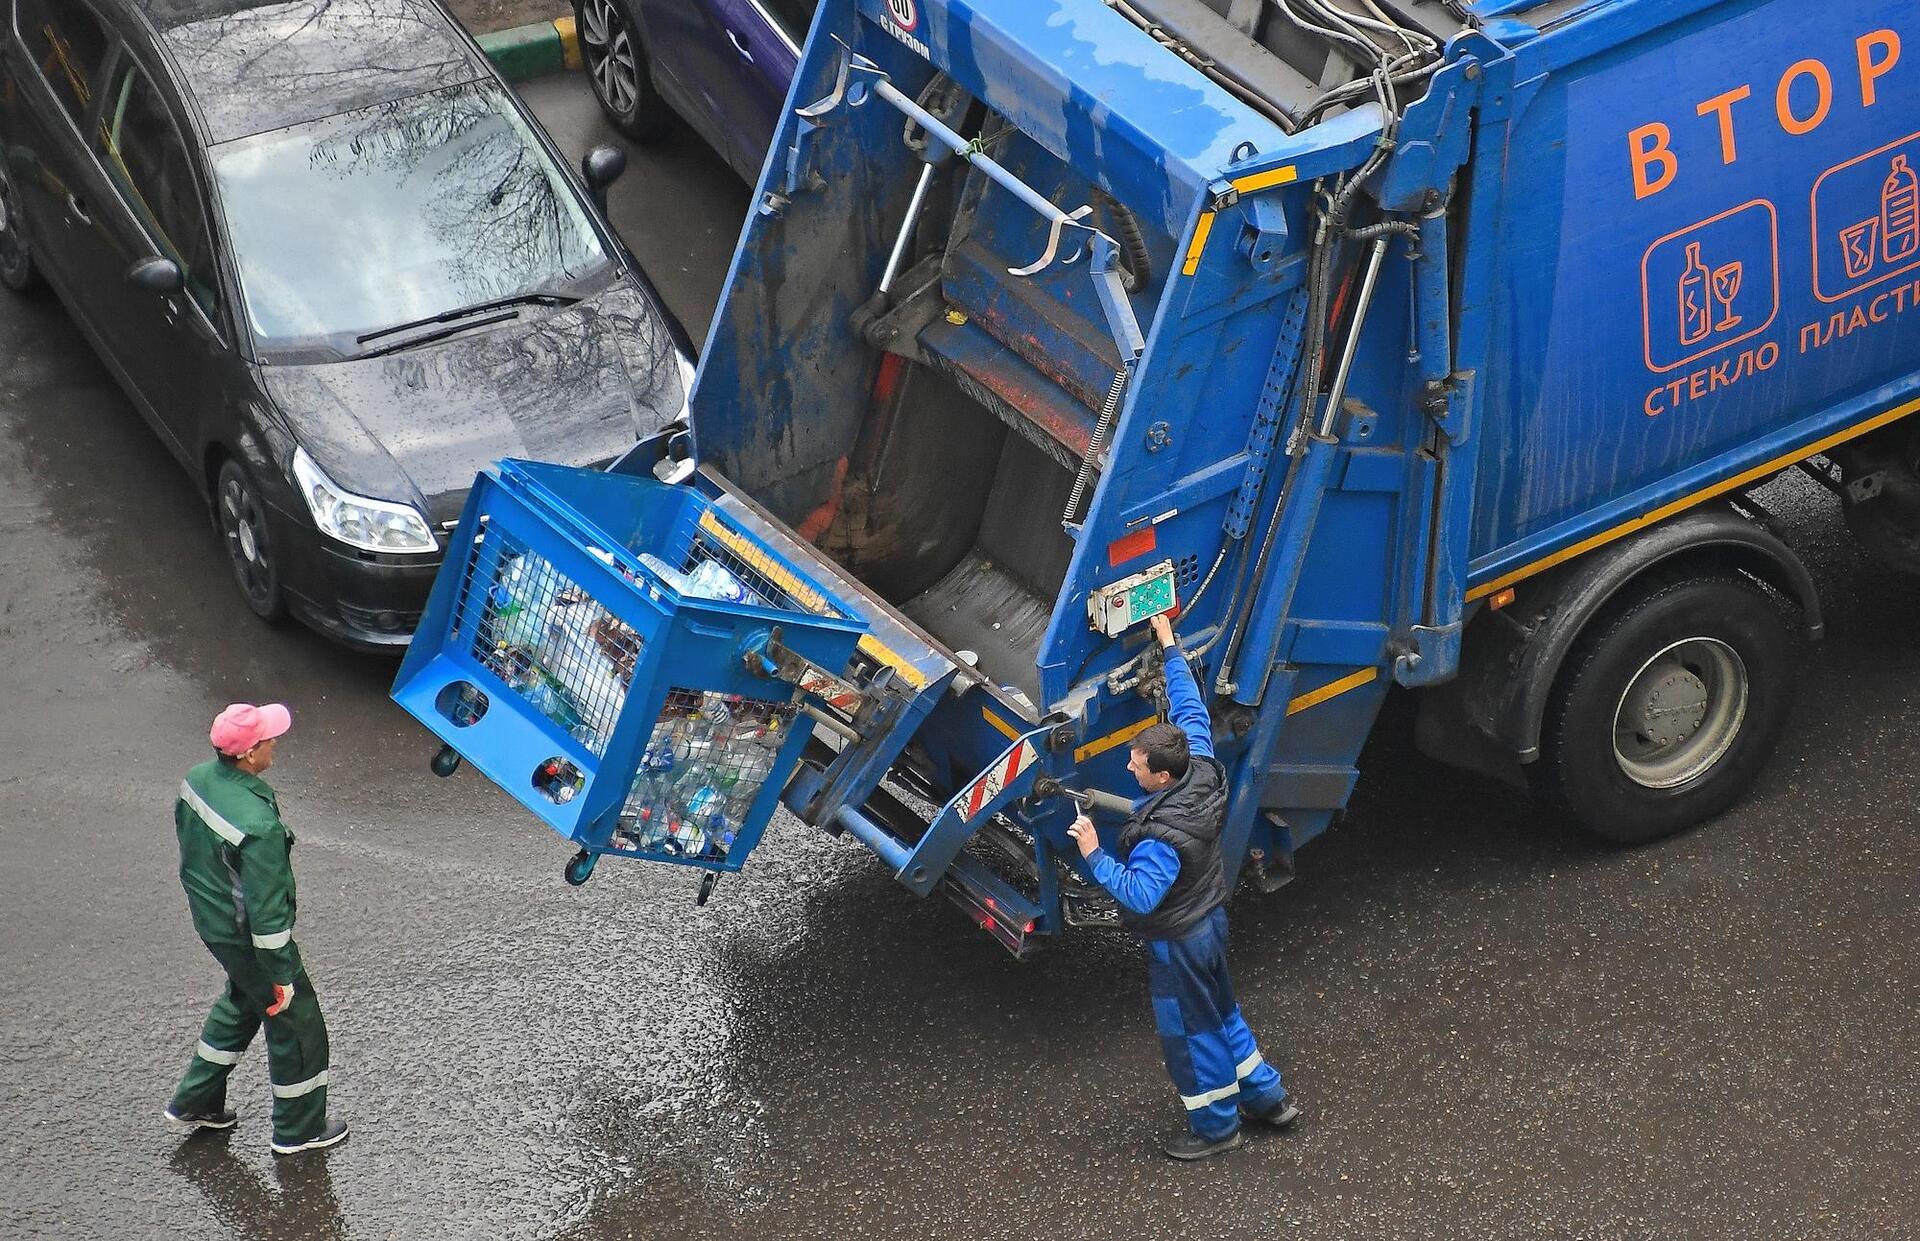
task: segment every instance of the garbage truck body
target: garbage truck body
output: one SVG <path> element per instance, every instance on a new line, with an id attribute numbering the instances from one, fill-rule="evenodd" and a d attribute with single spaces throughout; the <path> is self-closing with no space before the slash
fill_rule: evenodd
<path id="1" fill-rule="evenodd" d="M 944 892 L 1009 949 L 1109 915 L 1064 832 L 1084 807 L 1110 829 L 1126 812 L 1128 744 L 1165 706 L 1149 616 L 1169 612 L 1207 693 L 1231 789 L 1225 841 L 1229 880 L 1271 891 L 1349 802 L 1362 748 L 1392 686 L 1412 691 L 1427 753 L 1516 783 L 1610 839 L 1650 840 L 1720 813 L 1759 775 L 1788 720 L 1796 668 L 1823 625 L 1813 581 L 1752 492 L 1796 467 L 1830 487 L 1866 548 L 1896 571 L 1920 568 L 1920 444 L 1905 420 L 1920 404 L 1920 13 L 1893 0 L 823 0 L 698 366 L 689 428 L 644 442 L 609 473 L 504 462 L 477 484 L 394 695 L 443 741 L 577 845 L 572 880 L 611 853 L 723 872 L 743 865 L 775 807 L 868 847 L 915 893 Z"/>

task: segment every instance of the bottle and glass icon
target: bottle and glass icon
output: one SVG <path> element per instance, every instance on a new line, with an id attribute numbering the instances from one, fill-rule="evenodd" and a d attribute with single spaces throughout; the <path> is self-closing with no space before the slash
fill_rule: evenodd
<path id="1" fill-rule="evenodd" d="M 1906 262 L 1920 253 L 1920 178 L 1910 164 L 1908 154 L 1893 156 L 1888 174 L 1881 186 L 1877 214 L 1840 230 L 1845 277 L 1850 280 L 1863 279 L 1883 264 L 1890 265 Z"/>
<path id="2" fill-rule="evenodd" d="M 1729 331 L 1741 325 L 1742 317 L 1734 312 L 1734 305 L 1744 284 L 1745 263 L 1736 261 L 1710 268 L 1703 257 L 1704 241 L 1690 241 L 1686 247 L 1686 259 L 1678 285 L 1679 330 L 1680 344 L 1688 346 L 1698 344 L 1714 334 Z"/>

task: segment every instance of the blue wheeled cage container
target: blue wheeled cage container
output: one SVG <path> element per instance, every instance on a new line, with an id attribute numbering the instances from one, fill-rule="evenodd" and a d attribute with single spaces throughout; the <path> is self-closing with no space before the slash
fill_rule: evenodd
<path id="1" fill-rule="evenodd" d="M 477 479 L 396 686 L 394 699 L 469 762 L 580 849 L 567 877 L 583 882 L 599 855 L 613 853 L 720 870 L 738 870 L 758 841 L 812 728 L 798 686 L 779 670 L 810 667 L 836 672 L 845 666 L 866 626 L 813 580 L 693 491 L 645 479 L 508 460 Z"/>

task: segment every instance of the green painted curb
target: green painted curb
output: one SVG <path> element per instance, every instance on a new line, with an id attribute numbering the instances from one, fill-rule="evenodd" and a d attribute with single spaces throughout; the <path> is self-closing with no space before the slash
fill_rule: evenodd
<path id="1" fill-rule="evenodd" d="M 581 67 L 575 20 L 570 15 L 547 22 L 542 22 L 477 36 L 477 43 L 506 79 L 515 82 Z"/>

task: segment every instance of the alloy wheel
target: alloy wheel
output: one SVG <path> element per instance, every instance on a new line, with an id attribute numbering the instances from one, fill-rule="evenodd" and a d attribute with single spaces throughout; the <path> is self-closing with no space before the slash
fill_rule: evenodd
<path id="1" fill-rule="evenodd" d="M 223 472 L 218 484 L 217 513 L 223 540 L 239 586 L 250 607 L 262 617 L 276 617 L 281 607 L 278 575 L 268 536 L 267 518 L 263 505 L 239 470 L 229 465 Z"/>
<path id="2" fill-rule="evenodd" d="M 630 115 L 638 104 L 640 93 L 640 67 L 633 40 L 623 15 L 611 0 L 584 0 L 580 33 L 587 66 L 601 99 L 611 111 L 623 116 Z"/>

